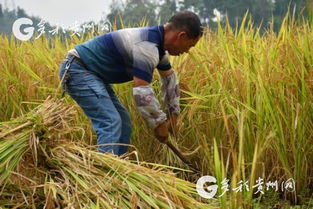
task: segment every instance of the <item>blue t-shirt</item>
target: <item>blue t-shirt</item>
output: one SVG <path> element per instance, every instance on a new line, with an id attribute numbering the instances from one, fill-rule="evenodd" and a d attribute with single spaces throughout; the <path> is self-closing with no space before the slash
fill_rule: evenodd
<path id="1" fill-rule="evenodd" d="M 163 49 L 164 37 L 164 28 L 162 24 L 158 26 L 135 28 L 131 28 L 119 30 L 98 36 L 84 43 L 75 46 L 75 48 L 87 69 L 96 73 L 107 83 L 121 83 L 133 80 L 133 75 L 150 83 L 152 79 L 153 71 L 156 68 L 165 71 L 171 69 L 171 65 L 168 58 L 168 53 Z"/>

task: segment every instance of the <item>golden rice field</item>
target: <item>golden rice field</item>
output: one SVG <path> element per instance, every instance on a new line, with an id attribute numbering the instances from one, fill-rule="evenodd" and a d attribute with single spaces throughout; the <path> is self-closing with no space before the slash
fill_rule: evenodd
<path id="1" fill-rule="evenodd" d="M 116 158 L 108 154 L 104 155 L 95 151 L 96 139 L 88 119 L 69 96 L 60 101 L 58 73 L 60 63 L 68 50 L 76 44 L 92 38 L 91 34 L 83 40 L 74 37 L 64 45 L 58 37 L 51 43 L 44 37 L 34 41 L 22 42 L 4 37 L 0 38 L 0 208 L 193 208 L 313 208 L 313 32 L 312 25 L 286 16 L 279 32 L 275 34 L 272 29 L 261 34 L 248 18 L 238 30 L 232 30 L 228 25 L 220 26 L 216 32 L 207 29 L 205 35 L 189 53 L 176 57 L 171 57 L 172 64 L 178 73 L 182 91 L 181 101 L 182 111 L 179 121 L 179 134 L 175 137 L 170 137 L 170 141 L 188 155 L 188 159 L 202 171 L 200 176 L 184 170 L 188 168 L 171 150 L 156 140 L 144 124 L 134 105 L 132 95 L 132 83 L 114 85 L 117 94 L 131 114 L 133 131 L 129 156 L 125 159 Z M 219 190 L 213 199 L 200 198 L 195 189 L 195 184 L 202 174 L 216 177 Z M 153 85 L 159 96 L 159 75 L 155 73 Z M 289 179 L 294 179 L 295 190 L 284 187 Z M 277 191 L 272 188 L 268 190 L 266 183 L 276 181 L 278 186 Z M 243 187 L 241 191 L 235 190 L 242 182 L 248 182 L 248 188 Z"/>

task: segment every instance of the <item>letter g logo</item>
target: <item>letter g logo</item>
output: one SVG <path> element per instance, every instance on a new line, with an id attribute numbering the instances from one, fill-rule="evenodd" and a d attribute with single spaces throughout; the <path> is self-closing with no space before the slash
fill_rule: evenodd
<path id="1" fill-rule="evenodd" d="M 34 32 L 34 27 L 30 27 L 24 28 L 23 33 L 21 31 L 21 26 L 24 25 L 33 25 L 33 21 L 31 19 L 27 18 L 20 18 L 16 20 L 13 25 L 12 30 L 13 33 L 16 38 L 22 41 L 26 41 L 30 39 L 33 36 Z"/>
<path id="2" fill-rule="evenodd" d="M 219 185 L 212 185 L 207 187 L 207 192 L 204 188 L 205 183 L 216 183 L 216 179 L 214 177 L 210 176 L 203 176 L 197 180 L 196 189 L 199 195 L 204 198 L 209 199 L 213 198 L 217 192 L 218 186 Z M 209 191 L 211 192 L 208 192 Z"/>

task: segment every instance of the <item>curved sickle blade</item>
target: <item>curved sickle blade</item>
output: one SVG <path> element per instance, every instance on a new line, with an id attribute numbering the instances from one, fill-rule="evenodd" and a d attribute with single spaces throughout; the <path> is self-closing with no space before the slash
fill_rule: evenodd
<path id="1" fill-rule="evenodd" d="M 196 173 L 200 173 L 200 171 L 190 162 L 186 159 L 185 158 L 180 152 L 171 142 L 167 141 L 166 142 L 167 146 L 178 156 L 181 160 L 191 168 L 191 170 L 195 172 Z"/>

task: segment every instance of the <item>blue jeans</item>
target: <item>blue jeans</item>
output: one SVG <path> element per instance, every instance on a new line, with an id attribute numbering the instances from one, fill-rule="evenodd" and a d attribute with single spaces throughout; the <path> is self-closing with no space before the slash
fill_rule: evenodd
<path id="1" fill-rule="evenodd" d="M 130 143 L 131 129 L 131 120 L 128 112 L 118 99 L 113 90 L 111 84 L 104 83 L 101 78 L 78 63 L 74 59 L 67 73 L 68 78 L 65 84 L 67 93 L 72 97 L 83 110 L 92 123 L 92 127 L 95 131 L 97 135 L 98 150 L 101 152 L 110 152 L 116 155 L 120 156 L 128 151 L 128 144 Z M 64 60 L 60 66 L 59 79 L 63 77 L 65 66 L 68 61 Z M 113 145 L 116 143 L 126 144 L 124 145 Z"/>

